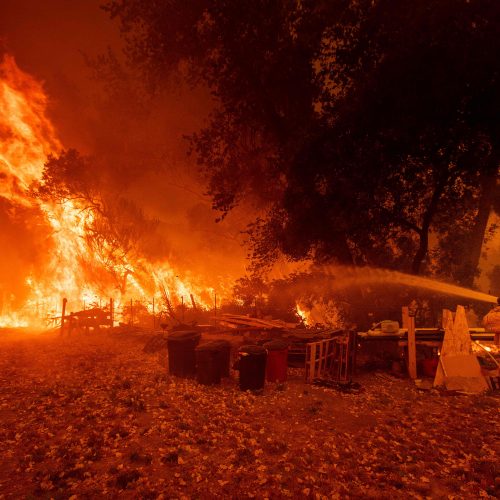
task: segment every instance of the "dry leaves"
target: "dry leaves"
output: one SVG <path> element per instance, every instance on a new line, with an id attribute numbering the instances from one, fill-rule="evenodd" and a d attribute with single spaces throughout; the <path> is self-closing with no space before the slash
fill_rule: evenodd
<path id="1" fill-rule="evenodd" d="M 226 497 L 287 498 L 385 498 L 422 497 L 465 498 L 495 497 L 499 493 L 498 448 L 498 398 L 494 396 L 444 396 L 435 391 L 419 392 L 406 380 L 387 381 L 367 374 L 359 379 L 366 390 L 359 394 L 344 394 L 302 383 L 300 370 L 293 370 L 286 387 L 269 385 L 261 396 L 240 392 L 235 381 L 225 381 L 221 387 L 203 387 L 193 381 L 173 378 L 166 373 L 164 351 L 154 355 L 143 353 L 144 335 L 103 332 L 64 338 L 52 335 L 18 337 L 5 334 L 0 337 L 0 498 L 32 496 L 75 499 L 84 497 L 167 498 Z"/>

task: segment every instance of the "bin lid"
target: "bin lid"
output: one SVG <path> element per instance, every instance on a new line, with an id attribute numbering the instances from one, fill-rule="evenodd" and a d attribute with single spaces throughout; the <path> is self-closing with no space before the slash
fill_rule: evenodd
<path id="1" fill-rule="evenodd" d="M 239 351 L 240 353 L 249 354 L 260 355 L 264 355 L 268 352 L 266 350 L 263 346 L 255 345 L 245 345 L 241 347 L 240 346 Z"/>
<path id="2" fill-rule="evenodd" d="M 167 339 L 169 342 L 171 341 L 175 342 L 180 341 L 178 342 L 199 338 L 202 336 L 199 332 L 192 330 L 188 330 L 190 331 L 180 331 L 172 332 L 168 335 Z"/>
<path id="3" fill-rule="evenodd" d="M 195 350 L 198 352 L 200 351 L 204 351 L 204 352 L 208 351 L 212 352 L 216 352 L 220 351 L 220 346 L 219 346 L 214 342 L 208 342 L 197 346 Z"/>
<path id="4" fill-rule="evenodd" d="M 288 348 L 288 343 L 282 340 L 273 340 L 264 344 L 264 348 L 271 351 L 279 351 L 284 350 Z"/>
<path id="5" fill-rule="evenodd" d="M 219 348 L 229 348 L 231 347 L 231 343 L 229 341 L 221 339 L 222 340 L 215 340 L 208 342 L 211 344 L 215 345 Z"/>

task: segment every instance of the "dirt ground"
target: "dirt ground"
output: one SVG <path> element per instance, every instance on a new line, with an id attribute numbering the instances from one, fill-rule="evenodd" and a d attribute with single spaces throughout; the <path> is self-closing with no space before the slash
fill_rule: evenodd
<path id="1" fill-rule="evenodd" d="M 408 380 L 386 380 L 369 373 L 357 377 L 364 390 L 358 394 L 345 394 L 303 383 L 301 370 L 294 369 L 286 385 L 267 385 L 263 395 L 240 392 L 237 385 L 237 373 L 220 387 L 204 387 L 191 380 L 176 379 L 167 374 L 165 350 L 149 355 L 142 351 L 148 337 L 138 333 L 99 332 L 63 338 L 55 334 L 0 330 L 0 498 L 302 498 L 496 498 L 500 495 L 499 448 L 499 395 L 468 396 L 418 390 Z"/>

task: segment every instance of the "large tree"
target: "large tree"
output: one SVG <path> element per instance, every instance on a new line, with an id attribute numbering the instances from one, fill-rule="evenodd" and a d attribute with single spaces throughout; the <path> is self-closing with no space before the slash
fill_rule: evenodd
<path id="1" fill-rule="evenodd" d="M 389 190 L 388 196 L 379 197 L 378 212 L 389 216 L 388 223 L 394 224 L 415 239 L 411 268 L 414 273 L 419 273 L 428 255 L 430 234 L 448 239 L 454 232 L 466 242 L 462 259 L 469 270 L 465 272 L 464 281 L 471 284 L 478 263 L 489 214 L 498 196 L 498 169 L 500 161 L 498 113 L 500 109 L 500 63 L 495 55 L 500 47 L 498 32 L 500 25 L 500 10 L 494 1 L 391 2 L 382 0 L 360 9 L 347 28 L 337 29 L 336 36 L 347 41 L 330 43 L 327 57 L 334 55 L 337 65 L 324 65 L 325 81 L 334 82 L 334 89 L 343 85 L 348 88 L 340 100 L 331 98 L 331 87 L 325 85 L 324 108 L 341 133 L 354 138 L 355 144 L 368 146 L 361 154 L 381 171 L 382 192 Z"/>
<path id="2" fill-rule="evenodd" d="M 162 242 L 156 232 L 158 221 L 147 217 L 134 203 L 123 196 L 114 186 L 110 188 L 104 175 L 99 173 L 107 170 L 96 168 L 97 159 L 83 156 L 74 149 L 61 152 L 59 156 L 50 156 L 45 164 L 41 180 L 32 186 L 33 194 L 40 199 L 55 204 L 74 203 L 83 222 L 84 230 L 79 237 L 84 239 L 88 255 L 79 255 L 88 278 L 98 284 L 102 279 L 104 270 L 113 281 L 122 294 L 126 291 L 127 277 L 135 272 L 131 262 L 137 267 L 138 258 L 145 255 L 154 259 L 151 249 Z"/>
<path id="3" fill-rule="evenodd" d="M 428 266 L 432 238 L 443 242 L 456 232 L 468 242 L 469 276 L 473 276 L 485 233 L 487 216 L 498 192 L 499 150 L 498 146 L 500 18 L 495 0 L 394 1 L 300 1 L 287 0 L 160 2 L 149 0 L 112 0 L 106 6 L 112 17 L 119 18 L 131 62 L 145 72 L 153 89 L 179 76 L 210 88 L 216 103 L 207 126 L 190 138 L 207 181 L 214 208 L 225 214 L 246 197 L 259 201 L 260 216 L 250 230 L 254 262 L 267 264 L 280 252 L 294 259 L 310 258 L 392 266 L 420 273 Z"/>

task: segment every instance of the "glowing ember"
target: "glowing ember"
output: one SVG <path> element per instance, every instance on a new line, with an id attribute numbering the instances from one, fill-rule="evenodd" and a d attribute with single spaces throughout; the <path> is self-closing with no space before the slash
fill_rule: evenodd
<path id="1" fill-rule="evenodd" d="M 112 255 L 104 242 L 102 249 L 91 247 L 86 236 L 94 221 L 95 212 L 74 200 L 42 200 L 34 197 L 30 189 L 34 183 L 41 180 L 49 155 L 57 156 L 62 151 L 62 146 L 46 113 L 47 98 L 40 83 L 19 69 L 12 57 L 6 56 L 0 63 L 0 176 L 0 199 L 9 204 L 11 216 L 24 207 L 33 217 L 32 226 L 46 226 L 48 240 L 43 265 L 25 270 L 23 301 L 11 294 L 6 283 L 0 282 L 0 327 L 15 326 L 41 325 L 44 318 L 60 316 L 62 298 L 66 297 L 73 308 L 79 309 L 85 304 L 98 301 L 100 297 L 113 298 L 118 308 L 123 297 L 142 300 L 154 298 L 161 302 L 161 289 L 167 290 L 173 306 L 193 295 L 198 307 L 212 307 L 213 289 L 199 285 L 195 279 L 181 279 L 168 263 L 152 264 L 137 254 L 132 258 L 123 251 L 121 257 L 109 260 Z"/>

